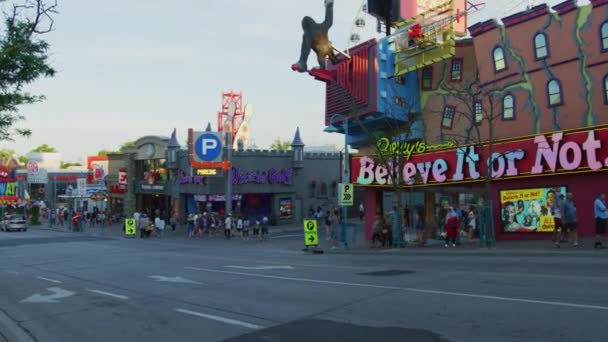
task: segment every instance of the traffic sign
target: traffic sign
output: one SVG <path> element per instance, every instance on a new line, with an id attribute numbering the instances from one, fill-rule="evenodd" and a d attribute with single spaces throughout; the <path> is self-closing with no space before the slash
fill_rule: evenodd
<path id="1" fill-rule="evenodd" d="M 353 184 L 349 183 L 341 183 L 340 186 L 340 195 L 339 193 L 340 201 L 340 205 L 343 206 L 353 206 L 354 202 L 354 188 Z"/>
<path id="2" fill-rule="evenodd" d="M 136 234 L 136 224 L 135 219 L 131 218 L 127 218 L 126 220 L 125 218 L 125 235 L 128 237 L 134 237 Z"/>
<path id="3" fill-rule="evenodd" d="M 305 220 L 304 223 L 304 229 L 305 245 L 308 246 L 317 246 L 318 244 L 318 236 L 317 221 L 315 220 Z"/>
<path id="4" fill-rule="evenodd" d="M 195 141 L 195 152 L 200 159 L 207 162 L 215 161 L 221 155 L 222 149 L 222 142 L 220 138 L 216 135 L 210 132 L 200 135 Z"/>

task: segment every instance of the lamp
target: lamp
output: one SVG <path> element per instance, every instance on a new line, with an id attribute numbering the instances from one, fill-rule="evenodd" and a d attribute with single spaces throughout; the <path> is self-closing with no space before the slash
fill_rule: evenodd
<path id="1" fill-rule="evenodd" d="M 341 125 L 343 129 L 344 133 L 344 162 L 342 178 L 343 183 L 350 183 L 349 157 L 348 148 L 348 143 L 349 127 L 348 118 L 346 115 L 338 114 L 333 114 L 329 120 L 329 124 L 324 130 L 324 132 L 331 133 L 341 133 L 342 131 L 339 127 L 333 124 L 334 120 L 337 118 L 343 119 Z M 348 243 L 346 234 L 348 225 L 348 211 L 346 206 L 343 206 L 343 224 L 342 228 L 343 234 L 343 246 L 344 250 L 348 250 Z"/>

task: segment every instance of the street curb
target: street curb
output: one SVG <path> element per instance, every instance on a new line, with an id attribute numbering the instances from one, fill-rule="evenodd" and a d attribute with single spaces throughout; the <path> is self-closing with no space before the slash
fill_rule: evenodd
<path id="1" fill-rule="evenodd" d="M 34 338 L 24 329 L 11 318 L 0 308 L 0 337 L 4 337 L 9 342 L 15 341 L 24 342 L 36 342 Z"/>

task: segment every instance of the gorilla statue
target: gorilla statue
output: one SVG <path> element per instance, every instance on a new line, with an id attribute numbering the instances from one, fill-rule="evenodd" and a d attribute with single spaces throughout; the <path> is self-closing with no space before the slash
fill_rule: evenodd
<path id="1" fill-rule="evenodd" d="M 332 44 L 328 38 L 328 32 L 333 23 L 333 8 L 334 0 L 325 0 L 325 5 L 326 11 L 324 23 L 316 23 L 310 16 L 305 16 L 302 20 L 302 27 L 304 32 L 302 42 L 300 59 L 297 63 L 292 65 L 292 69 L 302 73 L 308 71 L 307 62 L 311 49 L 315 51 L 321 69 L 325 69 L 326 58 L 329 57 L 332 63 L 336 63 L 337 59 L 334 53 Z"/>

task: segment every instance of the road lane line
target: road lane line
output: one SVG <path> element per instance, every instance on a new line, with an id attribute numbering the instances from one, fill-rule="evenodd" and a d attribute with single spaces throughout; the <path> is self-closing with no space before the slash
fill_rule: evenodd
<path id="1" fill-rule="evenodd" d="M 485 295 L 445 291 L 431 290 L 423 289 L 392 286 L 378 285 L 362 283 L 356 283 L 333 281 L 321 280 L 305 278 L 288 277 L 251 273 L 244 272 L 226 271 L 211 269 L 192 267 L 185 267 L 183 268 L 206 272 L 227 274 L 256 277 L 263 278 L 312 283 L 358 287 L 372 288 L 405 291 L 410 292 L 470 298 L 491 300 L 498 301 L 513 302 L 533 304 L 538 304 L 576 308 L 608 311 L 608 307 L 605 306 L 581 304 L 565 302 L 549 301 L 508 297 Z"/>
<path id="2" fill-rule="evenodd" d="M 129 298 L 129 297 L 121 295 L 111 293 L 103 291 L 91 289 L 87 289 L 87 291 L 98 294 L 112 297 L 124 300 L 128 300 Z"/>
<path id="3" fill-rule="evenodd" d="M 205 318 L 216 321 L 222 322 L 228 324 L 240 326 L 251 329 L 263 329 L 264 327 L 262 326 L 245 322 L 218 316 L 201 313 L 180 308 L 176 308 L 175 311 L 186 314 L 200 317 Z"/>
<path id="4" fill-rule="evenodd" d="M 41 277 L 42 276 L 37 276 L 38 279 L 47 281 L 58 284 L 60 284 L 63 282 L 49 278 Z"/>
<path id="5" fill-rule="evenodd" d="M 270 239 L 278 239 L 294 237 L 303 237 L 303 234 L 293 234 L 291 235 L 287 235 L 275 236 L 271 236 Z"/>

